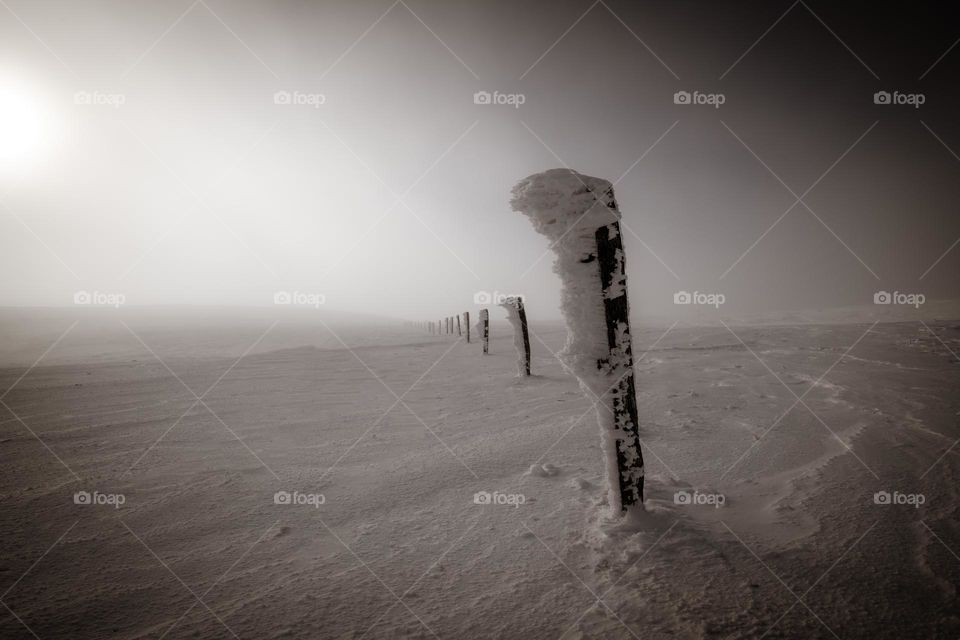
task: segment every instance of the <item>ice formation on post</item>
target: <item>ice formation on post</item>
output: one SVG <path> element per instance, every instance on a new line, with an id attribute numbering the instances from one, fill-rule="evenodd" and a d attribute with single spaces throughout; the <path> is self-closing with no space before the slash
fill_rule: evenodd
<path id="1" fill-rule="evenodd" d="M 644 470 L 639 436 L 624 261 L 619 222 L 620 216 L 610 181 L 580 174 L 570 169 L 554 169 L 525 178 L 512 189 L 512 208 L 529 217 L 535 229 L 549 239 L 556 256 L 554 270 L 562 279 L 561 309 L 568 326 L 567 342 L 560 355 L 592 397 L 598 397 L 598 417 L 606 466 L 609 501 L 614 513 L 640 511 L 643 507 Z"/>
<path id="2" fill-rule="evenodd" d="M 531 376 L 530 357 L 530 345 L 525 308 L 521 297 L 509 296 L 499 305 L 507 310 L 508 319 L 514 330 L 513 338 L 518 357 L 518 375 L 522 377 Z"/>

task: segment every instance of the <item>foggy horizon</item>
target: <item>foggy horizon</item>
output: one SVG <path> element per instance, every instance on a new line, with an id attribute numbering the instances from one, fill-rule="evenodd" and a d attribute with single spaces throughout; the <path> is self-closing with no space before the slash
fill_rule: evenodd
<path id="1" fill-rule="evenodd" d="M 941 56 L 952 41 L 930 8 L 909 16 L 924 28 L 924 38 L 903 32 L 900 50 L 879 47 L 873 35 L 895 11 L 883 8 L 868 21 L 840 8 L 758 4 L 753 9 L 564 3 L 547 12 L 508 3 L 279 4 L 263 15 L 254 3 L 147 4 L 134 13 L 66 2 L 45 8 L 12 2 L 5 13 L 0 78 L 9 90 L 22 90 L 39 122 L 35 147 L 0 168 L 5 265 L 19 277 L 4 280 L 0 294 L 3 306 L 69 306 L 76 291 L 121 293 L 127 305 L 269 306 L 276 291 L 315 292 L 337 311 L 423 319 L 469 306 L 476 291 L 524 294 L 533 317 L 558 318 L 559 289 L 545 242 L 509 207 L 510 189 L 521 177 L 564 165 L 612 181 L 622 214 L 634 314 L 683 318 L 671 297 L 679 290 L 723 293 L 725 314 L 743 318 L 767 312 L 869 305 L 876 291 L 922 293 L 926 299 L 960 299 L 955 246 L 960 230 L 955 212 L 958 131 L 952 113 L 956 56 Z M 874 92 L 923 93 L 923 105 L 874 104 Z M 677 91 L 724 95 L 721 106 L 674 103 Z M 511 104 L 474 104 L 475 92 L 516 96 Z"/>

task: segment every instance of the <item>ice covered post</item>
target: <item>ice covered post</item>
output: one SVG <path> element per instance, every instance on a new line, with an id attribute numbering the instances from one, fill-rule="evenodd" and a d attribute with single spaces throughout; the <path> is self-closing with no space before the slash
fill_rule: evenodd
<path id="1" fill-rule="evenodd" d="M 483 354 L 489 354 L 489 313 L 487 309 L 482 309 L 479 313 L 479 329 L 482 340 L 482 350 Z"/>
<path id="2" fill-rule="evenodd" d="M 624 256 L 619 225 L 620 214 L 610 182 L 565 169 L 554 169 L 525 178 L 512 189 L 512 208 L 529 217 L 535 229 L 550 240 L 556 258 L 554 270 L 562 280 L 561 308 L 568 327 L 567 344 L 559 354 L 591 396 L 598 398 L 597 409 L 605 461 L 609 502 L 614 513 L 639 512 L 643 507 L 644 468 L 641 450 L 630 333 Z"/>
<path id="3" fill-rule="evenodd" d="M 530 358 L 530 346 L 526 315 L 522 297 L 518 296 L 509 296 L 499 305 L 507 309 L 508 319 L 514 330 L 514 343 L 518 356 L 518 375 L 522 377 L 531 375 Z"/>
<path id="4" fill-rule="evenodd" d="M 470 324 L 469 311 L 464 312 L 464 325 L 466 332 L 466 342 L 470 344 Z"/>

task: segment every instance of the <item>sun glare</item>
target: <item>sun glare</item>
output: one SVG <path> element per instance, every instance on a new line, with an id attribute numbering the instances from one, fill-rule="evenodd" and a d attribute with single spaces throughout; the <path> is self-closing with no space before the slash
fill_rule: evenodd
<path id="1" fill-rule="evenodd" d="M 11 78 L 0 76 L 0 166 L 7 168 L 22 168 L 36 160 L 47 140 L 47 127 L 43 106 L 35 96 L 28 89 Z"/>

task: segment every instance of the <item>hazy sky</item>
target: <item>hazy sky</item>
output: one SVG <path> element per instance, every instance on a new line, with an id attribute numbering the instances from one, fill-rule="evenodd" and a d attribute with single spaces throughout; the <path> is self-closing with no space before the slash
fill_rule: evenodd
<path id="1" fill-rule="evenodd" d="M 511 185 L 531 173 L 565 165 L 613 181 L 623 215 L 633 308 L 644 313 L 670 315 L 675 290 L 722 292 L 727 314 L 868 304 L 876 290 L 923 292 L 928 299 L 960 297 L 960 246 L 945 254 L 960 235 L 960 137 L 956 84 L 960 62 L 956 23 L 936 3 L 838 9 L 825 2 L 686 3 L 433 1 L 317 2 L 3 0 L 0 17 L 0 305 L 71 305 L 75 290 L 121 292 L 129 304 L 270 305 L 277 290 L 322 293 L 329 308 L 424 319 L 472 308 L 476 290 L 524 293 L 532 314 L 556 316 L 560 289 L 544 239 L 508 203 Z M 721 107 L 673 103 L 676 91 L 724 94 Z M 875 91 L 923 94 L 923 105 L 874 104 Z M 477 90 L 522 95 L 523 105 L 473 103 Z M 305 104 L 276 104 L 278 90 Z"/>

